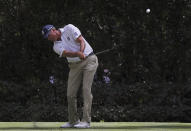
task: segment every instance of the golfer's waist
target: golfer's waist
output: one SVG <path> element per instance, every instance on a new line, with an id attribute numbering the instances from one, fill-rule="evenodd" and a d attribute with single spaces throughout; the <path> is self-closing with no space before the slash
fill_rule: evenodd
<path id="1" fill-rule="evenodd" d="M 86 58 L 92 55 L 94 55 L 94 52 L 89 53 L 86 57 Z"/>
<path id="2" fill-rule="evenodd" d="M 82 60 L 78 57 L 74 58 L 76 59 L 68 59 L 68 63 L 71 64 L 77 64 L 83 61 L 84 60 Z M 86 59 L 90 56 L 94 55 L 94 52 L 92 52 L 88 54 L 85 58 Z"/>

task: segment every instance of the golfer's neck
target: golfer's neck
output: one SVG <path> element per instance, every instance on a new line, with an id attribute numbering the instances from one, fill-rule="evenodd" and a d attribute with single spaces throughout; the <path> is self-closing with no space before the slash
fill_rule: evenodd
<path id="1" fill-rule="evenodd" d="M 58 36 L 57 41 L 61 41 L 61 37 L 59 37 Z"/>
<path id="2" fill-rule="evenodd" d="M 57 41 L 61 41 L 61 33 L 59 29 L 58 33 L 59 31 Z"/>

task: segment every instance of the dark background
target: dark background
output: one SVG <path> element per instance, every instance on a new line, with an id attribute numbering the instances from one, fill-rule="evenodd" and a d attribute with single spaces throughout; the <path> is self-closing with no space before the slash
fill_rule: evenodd
<path id="1" fill-rule="evenodd" d="M 57 29 L 69 23 L 73 24 L 79 28 L 83 35 L 94 49 L 94 52 L 97 52 L 117 46 L 116 50 L 104 54 L 98 55 L 99 64 L 92 90 L 94 96 L 92 114 L 92 121 L 172 121 L 191 122 L 191 25 L 191 0 L 1 0 L 0 3 L 0 121 L 67 121 L 67 108 L 66 89 L 68 72 L 69 70 L 65 58 L 60 58 L 53 52 L 52 43 L 42 38 L 41 31 L 42 27 L 46 24 L 53 24 Z M 78 104 L 80 116 L 83 104 L 80 90 Z M 55 80 L 53 85 L 49 81 L 49 76 L 53 76 Z M 104 81 L 103 76 L 110 77 L 110 82 Z M 147 8 L 151 9 L 150 14 L 145 12 Z M 104 73 L 104 69 L 108 69 L 110 73 Z"/>

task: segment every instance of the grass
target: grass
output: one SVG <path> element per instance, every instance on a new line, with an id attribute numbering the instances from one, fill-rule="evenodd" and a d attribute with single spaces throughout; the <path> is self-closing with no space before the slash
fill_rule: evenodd
<path id="1" fill-rule="evenodd" d="M 91 124 L 91 128 L 87 129 L 78 129 L 72 128 L 64 129 L 59 127 L 64 123 L 62 122 L 0 122 L 0 131 L 74 131 L 78 130 L 93 131 L 191 131 L 191 123 L 169 123 L 151 122 L 92 122 Z"/>

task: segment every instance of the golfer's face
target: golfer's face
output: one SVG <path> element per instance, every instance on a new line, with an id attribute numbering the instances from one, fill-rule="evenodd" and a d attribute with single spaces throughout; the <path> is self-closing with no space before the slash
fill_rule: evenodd
<path id="1" fill-rule="evenodd" d="M 51 30 L 48 36 L 48 40 L 52 41 L 56 41 L 58 37 L 57 32 L 57 30 L 55 29 L 51 29 Z"/>

